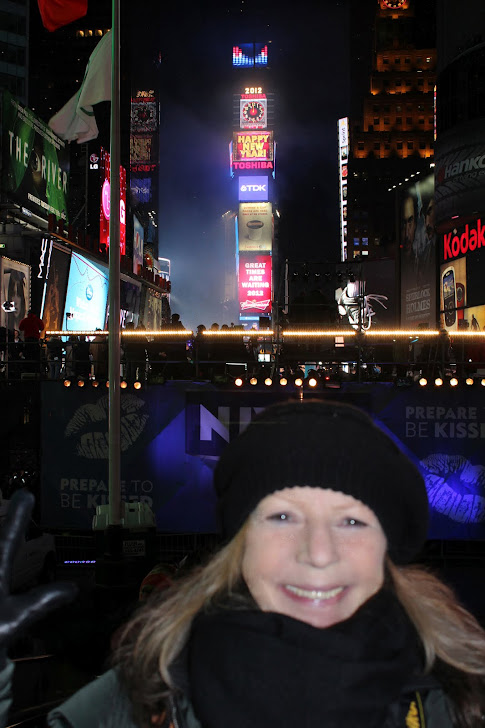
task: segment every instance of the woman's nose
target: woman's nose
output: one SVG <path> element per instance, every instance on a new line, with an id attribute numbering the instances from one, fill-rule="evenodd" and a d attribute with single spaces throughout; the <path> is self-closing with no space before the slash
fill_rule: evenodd
<path id="1" fill-rule="evenodd" d="M 318 568 L 323 568 L 338 560 L 338 545 L 336 535 L 330 526 L 322 523 L 310 523 L 305 526 L 299 546 L 298 560 L 303 563 L 307 563 Z"/>

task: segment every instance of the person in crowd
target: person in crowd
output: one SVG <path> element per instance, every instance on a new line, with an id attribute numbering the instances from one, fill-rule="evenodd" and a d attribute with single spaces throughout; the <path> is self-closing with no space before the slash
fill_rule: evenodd
<path id="1" fill-rule="evenodd" d="M 97 380 L 103 381 L 108 379 L 108 343 L 107 336 L 97 333 L 90 344 L 90 353 L 93 364 L 94 376 Z M 101 332 L 101 329 L 97 328 L 96 332 Z"/>
<path id="2" fill-rule="evenodd" d="M 66 379 L 73 379 L 76 375 L 76 352 L 78 341 L 79 341 L 77 336 L 73 334 L 68 336 L 68 340 L 65 344 L 65 366 L 64 375 Z"/>
<path id="3" fill-rule="evenodd" d="M 91 372 L 90 344 L 87 340 L 85 335 L 79 335 L 78 340 L 75 346 L 75 374 L 78 379 L 83 379 L 88 380 L 90 376 Z"/>
<path id="4" fill-rule="evenodd" d="M 19 330 L 23 332 L 25 347 L 24 353 L 26 362 L 25 367 L 25 371 L 34 372 L 40 372 L 40 340 L 41 334 L 44 329 L 44 322 L 30 309 L 27 316 L 20 321 Z"/>
<path id="5" fill-rule="evenodd" d="M 63 344 L 60 336 L 56 335 L 50 335 L 46 343 L 47 353 L 47 358 L 49 369 L 49 379 L 54 380 L 59 379 L 62 362 Z"/>
<path id="6" fill-rule="evenodd" d="M 173 587 L 153 597 L 129 622 L 121 636 L 112 669 L 49 713 L 50 728 L 93 726 L 141 727 L 159 725 L 176 728 L 263 728 L 294 725 L 309 728 L 425 728 L 481 728 L 485 706 L 485 633 L 472 615 L 459 604 L 450 589 L 423 568 L 407 565 L 424 545 L 428 526 L 428 500 L 421 473 L 390 438 L 361 410 L 336 401 L 294 400 L 267 407 L 224 451 L 215 469 L 215 488 L 225 545 L 204 565 L 174 583 Z M 38 599 L 33 595 L 12 608 L 4 579 L 0 612 L 0 643 L 4 648 L 27 607 L 33 611 Z M 7 711 L 11 665 L 0 674 L 0 710 Z M 15 517 L 6 542 L 15 531 Z"/>

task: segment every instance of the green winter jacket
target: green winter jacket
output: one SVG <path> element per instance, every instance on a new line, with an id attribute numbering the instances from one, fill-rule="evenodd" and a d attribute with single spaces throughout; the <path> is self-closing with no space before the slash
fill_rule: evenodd
<path id="1" fill-rule="evenodd" d="M 78 691 L 66 701 L 49 713 L 47 721 L 50 728 L 137 728 L 131 717 L 131 708 L 129 700 L 122 690 L 114 670 L 110 670 Z M 453 728 L 446 696 L 440 688 L 433 688 L 426 691 L 408 691 L 399 702 L 391 706 L 389 717 L 384 728 Z M 187 698 L 180 696 L 173 703 L 171 714 L 163 724 L 163 728 L 202 728 Z M 13 668 L 11 662 L 0 674 L 0 728 L 5 728 L 10 704 L 10 684 Z"/>

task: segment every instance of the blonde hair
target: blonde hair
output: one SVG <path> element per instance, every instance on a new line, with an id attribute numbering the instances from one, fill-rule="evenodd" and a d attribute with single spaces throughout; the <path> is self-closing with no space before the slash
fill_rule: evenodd
<path id="1" fill-rule="evenodd" d="M 193 620 L 199 612 L 217 608 L 248 608 L 256 606 L 242 580 L 241 572 L 247 526 L 247 521 L 236 536 L 206 564 L 174 584 L 172 588 L 140 609 L 124 630 L 113 662 L 119 665 L 121 678 L 134 706 L 134 717 L 141 724 L 149 724 L 152 714 L 165 711 L 169 696 L 177 687 L 172 673 L 177 660 L 187 643 Z M 422 566 L 397 567 L 387 558 L 387 580 L 415 627 L 423 646 L 426 671 L 435 673 L 453 703 L 454 721 L 462 728 L 474 728 L 481 725 L 481 699 L 485 686 L 485 632 L 471 614 L 459 604 L 452 590 Z"/>
<path id="2" fill-rule="evenodd" d="M 461 728 L 472 728 L 483 725 L 483 714 L 485 710 L 485 631 L 472 614 L 459 603 L 452 589 L 426 568 L 414 565 L 397 568 L 388 558 L 387 567 L 393 590 L 415 627 L 423 646 L 426 672 L 434 672 L 451 701 L 454 721 Z"/>
<path id="3" fill-rule="evenodd" d="M 146 721 L 156 708 L 163 710 L 167 698 L 176 687 L 171 669 L 187 642 L 192 623 L 198 613 L 230 603 L 231 608 L 246 608 L 255 604 L 243 586 L 241 575 L 242 560 L 247 527 L 244 525 L 230 543 L 220 549 L 205 566 L 198 567 L 177 582 L 166 592 L 153 598 L 134 615 L 121 634 L 119 645 L 114 656 L 114 662 L 121 666 L 121 677 L 135 707 L 135 717 Z"/>

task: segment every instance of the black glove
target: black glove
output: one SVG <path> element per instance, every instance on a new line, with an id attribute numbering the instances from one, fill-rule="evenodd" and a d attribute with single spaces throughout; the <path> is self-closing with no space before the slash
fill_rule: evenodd
<path id="1" fill-rule="evenodd" d="M 10 595 L 10 576 L 14 557 L 28 525 L 34 504 L 34 496 L 26 490 L 19 490 L 12 497 L 4 526 L 0 529 L 0 670 L 5 666 L 7 650 L 9 645 L 25 627 L 44 617 L 49 612 L 72 601 L 76 597 L 78 590 L 77 585 L 70 583 L 55 583 L 35 588 L 27 592 L 16 595 Z"/>

